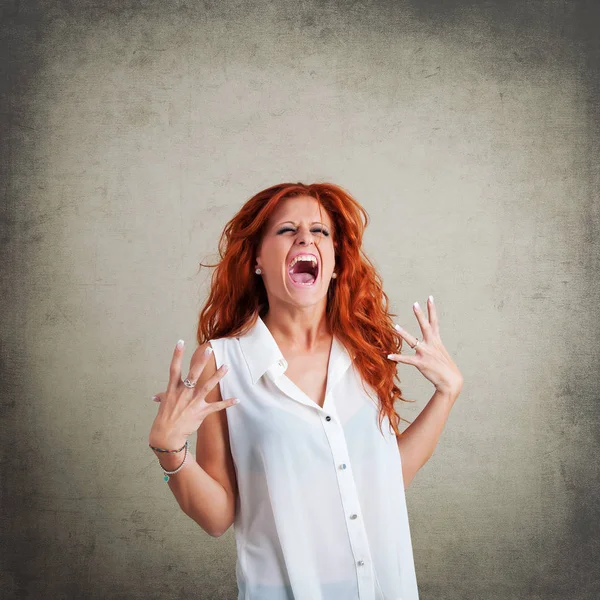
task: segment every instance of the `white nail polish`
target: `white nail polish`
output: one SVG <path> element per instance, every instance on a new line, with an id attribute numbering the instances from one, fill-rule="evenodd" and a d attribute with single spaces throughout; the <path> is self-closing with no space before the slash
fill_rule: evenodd
<path id="1" fill-rule="evenodd" d="M 401 327 L 397 324 L 395 324 L 394 327 L 397 331 L 400 331 L 401 329 Z"/>
<path id="2" fill-rule="evenodd" d="M 392 354 L 388 354 L 387 357 L 388 359 L 392 359 L 394 355 Z"/>
<path id="3" fill-rule="evenodd" d="M 415 302 L 413 306 L 416 308 L 419 308 L 419 303 L 417 302 Z"/>
<path id="4" fill-rule="evenodd" d="M 182 339 L 178 340 L 177 345 L 178 348 L 181 349 L 184 347 L 184 341 L 185 340 Z"/>
<path id="5" fill-rule="evenodd" d="M 433 303 L 434 301 L 433 297 L 431 294 L 429 297 L 430 302 Z"/>

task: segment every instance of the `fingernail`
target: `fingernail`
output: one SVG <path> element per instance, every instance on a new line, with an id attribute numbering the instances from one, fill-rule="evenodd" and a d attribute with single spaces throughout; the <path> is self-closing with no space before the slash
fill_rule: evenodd
<path id="1" fill-rule="evenodd" d="M 207 356 L 209 356 L 213 351 L 212 347 L 210 345 L 205 349 L 204 354 Z"/>
<path id="2" fill-rule="evenodd" d="M 221 370 L 224 372 L 226 372 L 229 368 L 227 364 L 223 364 L 221 367 Z"/>
<path id="3" fill-rule="evenodd" d="M 184 346 L 184 341 L 185 340 L 181 339 L 177 342 L 177 347 L 178 349 L 182 349 Z"/>
<path id="4" fill-rule="evenodd" d="M 392 359 L 394 355 L 392 354 L 388 354 L 387 357 L 388 359 Z"/>
<path id="5" fill-rule="evenodd" d="M 432 304 L 434 301 L 434 299 L 432 295 L 431 296 L 430 294 L 429 299 Z"/>
<path id="6" fill-rule="evenodd" d="M 401 329 L 401 327 L 397 324 L 395 324 L 394 327 L 397 331 L 400 331 Z"/>
<path id="7" fill-rule="evenodd" d="M 155 395 L 151 398 L 156 402 L 160 402 L 160 398 L 157 396 Z"/>
<path id="8" fill-rule="evenodd" d="M 236 398 L 237 399 L 233 399 L 232 402 L 233 404 L 237 404 L 241 401 L 240 400 Z"/>
<path id="9" fill-rule="evenodd" d="M 419 305 L 418 301 L 417 303 L 416 301 L 413 306 L 416 308 L 420 308 Z"/>

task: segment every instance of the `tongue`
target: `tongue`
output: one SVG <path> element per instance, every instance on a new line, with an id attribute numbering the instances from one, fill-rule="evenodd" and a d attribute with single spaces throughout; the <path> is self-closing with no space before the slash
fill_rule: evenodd
<path id="1" fill-rule="evenodd" d="M 297 283 L 309 283 L 313 282 L 315 278 L 314 277 L 311 273 L 293 273 L 291 274 L 290 274 L 293 281 Z"/>

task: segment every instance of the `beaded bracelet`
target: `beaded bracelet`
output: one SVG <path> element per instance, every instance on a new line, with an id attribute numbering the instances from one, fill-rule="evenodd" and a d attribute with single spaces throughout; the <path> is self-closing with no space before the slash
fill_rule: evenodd
<path id="1" fill-rule="evenodd" d="M 160 459 L 159 464 L 163 470 L 165 476 L 164 478 L 165 482 L 168 482 L 170 477 L 169 476 L 178 472 L 185 464 L 188 452 L 188 447 L 189 441 L 187 440 L 183 447 L 178 450 L 169 450 L 156 448 L 148 444 L 152 449 L 161 452 L 171 453 L 175 453 L 179 452 L 185 448 L 185 452 L 183 461 L 179 467 L 173 471 L 166 471 L 160 464 Z"/>

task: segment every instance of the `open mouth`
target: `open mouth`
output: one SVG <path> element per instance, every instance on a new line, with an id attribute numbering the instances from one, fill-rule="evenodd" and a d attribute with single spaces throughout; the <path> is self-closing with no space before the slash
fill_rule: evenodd
<path id="1" fill-rule="evenodd" d="M 315 284 L 318 274 L 318 263 L 316 257 L 312 255 L 299 255 L 293 259 L 288 268 L 288 273 L 293 283 L 297 285 L 307 287 Z"/>

